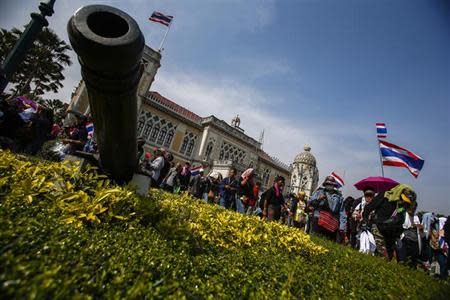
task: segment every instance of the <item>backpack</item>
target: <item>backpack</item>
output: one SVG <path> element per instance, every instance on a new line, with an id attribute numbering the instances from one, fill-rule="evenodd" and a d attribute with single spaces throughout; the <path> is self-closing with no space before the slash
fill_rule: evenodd
<path id="1" fill-rule="evenodd" d="M 393 235 L 396 235 L 400 236 L 403 231 L 404 231 L 403 224 L 405 220 L 406 210 L 402 207 L 400 207 L 397 203 L 397 207 L 393 213 L 389 218 L 384 221 L 379 222 L 376 224 L 381 233 L 382 232 L 388 232 Z"/>

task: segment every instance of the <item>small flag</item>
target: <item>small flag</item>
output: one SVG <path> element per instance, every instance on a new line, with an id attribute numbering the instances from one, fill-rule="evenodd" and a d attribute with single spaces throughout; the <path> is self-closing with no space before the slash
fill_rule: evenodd
<path id="1" fill-rule="evenodd" d="M 413 176 L 417 178 L 424 164 L 424 160 L 420 157 L 412 152 L 406 149 L 401 147 L 385 141 L 379 140 L 380 150 L 382 158 L 383 165 L 387 166 L 402 167 L 407 168 Z"/>
<path id="2" fill-rule="evenodd" d="M 344 180 L 334 172 L 333 172 L 329 175 L 332 176 L 334 178 L 338 186 L 336 187 L 340 188 L 345 185 L 344 182 Z"/>
<path id="3" fill-rule="evenodd" d="M 85 127 L 87 131 L 87 135 L 88 139 L 92 139 L 93 138 L 94 130 L 94 124 L 92 122 L 88 122 Z"/>
<path id="4" fill-rule="evenodd" d="M 387 131 L 385 123 L 376 123 L 377 135 L 378 138 L 386 138 L 387 136 Z"/>
<path id="5" fill-rule="evenodd" d="M 199 174 L 200 174 L 200 172 L 204 171 L 202 166 L 199 166 L 191 168 L 191 176 L 195 176 Z"/>
<path id="6" fill-rule="evenodd" d="M 160 23 L 166 26 L 169 26 L 173 18 L 173 16 L 164 15 L 164 14 L 155 11 L 151 16 L 149 19 L 151 21 Z"/>

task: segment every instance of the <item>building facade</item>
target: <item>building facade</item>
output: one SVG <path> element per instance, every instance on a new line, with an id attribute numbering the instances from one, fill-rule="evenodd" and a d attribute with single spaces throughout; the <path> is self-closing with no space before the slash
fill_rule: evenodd
<path id="1" fill-rule="evenodd" d="M 291 167 L 291 192 L 296 194 L 301 191 L 305 192 L 307 197 L 309 198 L 313 192 L 317 189 L 319 177 L 319 174 L 315 157 L 311 153 L 311 147 L 305 144 L 304 151 L 296 156 L 293 163 Z"/>
<path id="2" fill-rule="evenodd" d="M 161 147 L 172 153 L 177 161 L 181 162 L 188 161 L 194 166 L 202 165 L 206 172 L 216 171 L 226 177 L 231 167 L 235 167 L 239 174 L 248 168 L 254 168 L 258 176 L 257 180 L 261 182 L 264 190 L 271 186 L 276 176 L 280 175 L 286 177 L 286 190 L 290 190 L 290 175 L 289 166 L 272 157 L 262 150 L 261 143 L 246 134 L 238 122 L 228 123 L 212 115 L 207 117 L 201 117 L 161 95 L 156 91 L 147 92 L 147 96 L 142 98 L 142 103 L 138 119 L 137 136 L 146 140 L 146 148 L 149 150 L 156 147 Z"/>
<path id="3" fill-rule="evenodd" d="M 149 92 L 152 83 L 160 66 L 161 54 L 145 45 L 142 63 L 142 76 L 137 90 L 138 106 L 138 113 L 137 136 L 146 140 L 145 148 L 148 152 L 157 147 L 163 148 L 174 155 L 175 161 L 182 162 L 188 161 L 194 166 L 202 165 L 206 172 L 217 171 L 226 177 L 231 167 L 236 167 L 238 174 L 249 168 L 255 168 L 257 175 L 257 180 L 262 183 L 262 190 L 269 188 L 277 175 L 285 176 L 286 180 L 285 192 L 290 190 L 290 173 L 289 166 L 272 157 L 263 151 L 261 143 L 246 134 L 240 126 L 240 120 L 237 116 L 230 125 L 214 116 L 201 117 L 155 91 Z M 85 85 L 82 80 L 72 95 L 69 109 L 85 115 L 89 115 L 89 100 Z M 67 117 L 66 122 L 70 123 L 71 119 Z"/>

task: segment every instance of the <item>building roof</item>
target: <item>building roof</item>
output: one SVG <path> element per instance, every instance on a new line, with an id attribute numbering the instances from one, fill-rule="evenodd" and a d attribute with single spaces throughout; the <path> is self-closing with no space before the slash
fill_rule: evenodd
<path id="1" fill-rule="evenodd" d="M 262 150 L 261 149 L 258 153 L 259 158 L 260 158 L 265 161 L 270 163 L 275 166 L 284 170 L 284 171 L 289 173 L 290 171 L 290 170 L 289 166 L 281 161 L 277 158 L 269 155 L 269 154 Z"/>
<path id="2" fill-rule="evenodd" d="M 150 91 L 147 93 L 147 97 L 149 97 L 153 100 L 159 104 L 191 121 L 200 125 L 203 118 L 189 110 L 166 98 L 157 92 L 155 91 Z"/>

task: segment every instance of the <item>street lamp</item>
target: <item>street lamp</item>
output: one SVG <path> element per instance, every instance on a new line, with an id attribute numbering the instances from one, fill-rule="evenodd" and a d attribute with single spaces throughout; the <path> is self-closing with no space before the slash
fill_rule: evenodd
<path id="1" fill-rule="evenodd" d="M 0 68 L 0 95 L 3 93 L 11 77 L 15 71 L 36 38 L 44 26 L 48 26 L 49 24 L 45 17 L 53 15 L 54 12 L 53 7 L 56 0 L 48 0 L 50 1 L 40 3 L 39 7 L 40 13 L 31 13 L 31 20 L 17 42 L 14 47 L 7 56 Z"/>

